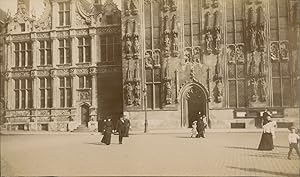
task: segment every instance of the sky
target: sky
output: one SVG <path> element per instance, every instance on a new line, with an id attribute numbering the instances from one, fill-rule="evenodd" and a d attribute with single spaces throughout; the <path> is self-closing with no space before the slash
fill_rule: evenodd
<path id="1" fill-rule="evenodd" d="M 17 0 L 0 0 L 0 7 L 3 11 L 7 12 L 8 9 L 11 13 L 11 15 L 14 15 L 16 13 L 17 9 Z M 35 12 L 37 17 L 41 15 L 44 9 L 43 2 L 45 0 L 30 0 L 31 7 L 31 11 L 34 10 Z M 122 0 L 114 0 L 115 2 L 118 6 L 120 9 L 121 1 Z M 87 1 L 91 1 L 93 0 L 89 0 Z M 101 1 L 106 1 L 104 0 L 103 0 Z"/>

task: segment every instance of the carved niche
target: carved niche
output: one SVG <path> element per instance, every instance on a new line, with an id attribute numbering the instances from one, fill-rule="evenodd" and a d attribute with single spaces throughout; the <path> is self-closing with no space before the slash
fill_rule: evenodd
<path id="1" fill-rule="evenodd" d="M 258 89 L 258 95 L 259 99 L 261 102 L 265 102 L 266 100 L 266 83 L 265 78 L 262 78 L 258 79 L 258 87 L 257 85 Z"/>
<path id="2" fill-rule="evenodd" d="M 255 78 L 251 78 L 248 83 L 249 89 L 249 94 L 250 98 L 249 98 L 251 102 L 256 102 L 257 100 L 257 96 L 258 98 L 257 93 L 257 84 L 258 86 L 257 81 Z"/>
<path id="3" fill-rule="evenodd" d="M 184 57 L 185 63 L 202 63 L 201 58 L 201 50 L 200 46 L 196 46 L 194 47 L 186 47 L 184 51 Z"/>
<path id="4" fill-rule="evenodd" d="M 136 62 L 136 68 L 134 70 L 133 86 L 134 87 L 133 89 L 134 105 L 136 106 L 140 106 L 141 104 L 141 80 L 139 74 L 139 67 L 137 66 L 139 66 Z"/>
<path id="5" fill-rule="evenodd" d="M 164 100 L 166 105 L 172 104 L 172 82 L 169 72 L 169 64 L 167 63 L 165 70 L 164 85 L 164 98 L 165 98 Z"/>
<path id="6" fill-rule="evenodd" d="M 145 58 L 144 56 L 145 62 L 145 67 L 148 68 L 159 68 L 160 66 L 160 50 L 158 49 L 154 49 L 156 50 L 147 50 L 145 53 Z"/>
<path id="7" fill-rule="evenodd" d="M 177 57 L 179 53 L 178 44 L 179 44 L 178 37 L 178 32 L 176 23 L 177 23 L 176 19 L 176 15 L 173 15 L 172 20 L 172 27 L 171 34 L 172 38 L 171 51 L 173 56 L 176 57 Z"/>
<path id="8" fill-rule="evenodd" d="M 221 68 L 219 60 L 219 56 L 218 55 L 217 60 L 215 67 L 215 73 L 213 77 L 213 81 L 215 82 L 215 86 L 213 90 L 214 101 L 217 103 L 218 103 L 222 102 L 223 94 L 223 86 L 222 79 L 223 79 L 221 75 Z"/>
<path id="9" fill-rule="evenodd" d="M 257 27 L 256 40 L 257 46 L 259 51 L 264 51 L 265 49 L 265 39 L 266 41 L 265 34 L 265 27 L 266 23 L 264 10 L 262 6 L 259 6 L 257 9 Z"/>
<path id="10" fill-rule="evenodd" d="M 140 47 L 139 36 L 137 32 L 137 25 L 135 20 L 131 21 L 133 20 L 128 19 L 126 22 L 125 27 L 125 32 L 124 41 L 125 45 L 124 46 L 125 58 L 129 60 L 130 59 L 139 59 L 140 53 Z"/>
<path id="11" fill-rule="evenodd" d="M 125 3 L 125 15 L 128 16 L 131 14 L 132 15 L 137 15 L 138 13 L 138 7 L 137 9 L 138 4 L 137 0 L 127 0 L 123 3 Z"/>
<path id="12" fill-rule="evenodd" d="M 170 39 L 170 33 L 168 25 L 168 18 L 170 18 L 166 15 L 165 17 L 164 15 L 163 24 L 163 30 L 164 28 L 163 35 L 163 49 L 164 57 L 169 57 L 170 55 L 171 42 Z"/>
<path id="13" fill-rule="evenodd" d="M 214 17 L 214 38 L 213 36 L 214 40 L 214 48 L 215 54 L 219 54 L 221 50 L 221 23 L 220 25 L 221 18 L 221 14 L 219 10 L 217 10 L 216 12 L 215 10 Z"/>
<path id="14" fill-rule="evenodd" d="M 256 28 L 254 18 L 254 12 L 253 7 L 250 7 L 248 10 L 248 21 L 247 34 L 248 48 L 249 52 L 253 52 L 255 51 L 257 46 L 256 45 Z"/>
<path id="15" fill-rule="evenodd" d="M 176 11 L 177 9 L 176 0 L 162 0 L 162 8 L 164 12 L 166 12 L 170 10 L 171 11 Z"/>

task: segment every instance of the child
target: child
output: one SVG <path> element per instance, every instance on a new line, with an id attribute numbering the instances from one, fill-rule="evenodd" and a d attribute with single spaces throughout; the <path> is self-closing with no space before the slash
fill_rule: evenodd
<path id="1" fill-rule="evenodd" d="M 298 142 L 300 138 L 299 135 L 296 134 L 296 132 L 295 128 L 291 128 L 291 131 L 288 136 L 289 143 L 289 147 L 288 158 L 290 161 L 290 156 L 293 149 L 295 149 L 300 159 L 300 155 L 298 147 Z"/>
<path id="2" fill-rule="evenodd" d="M 194 121 L 192 124 L 191 138 L 192 138 L 196 137 L 198 133 L 197 130 L 197 121 Z"/>

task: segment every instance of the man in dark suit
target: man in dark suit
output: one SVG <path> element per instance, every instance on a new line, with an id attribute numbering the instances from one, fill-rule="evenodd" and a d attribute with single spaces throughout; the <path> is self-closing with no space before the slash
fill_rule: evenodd
<path id="1" fill-rule="evenodd" d="M 130 122 L 130 121 L 125 114 L 124 118 L 125 126 L 125 132 L 124 137 L 129 137 Z"/>
<path id="2" fill-rule="evenodd" d="M 126 130 L 124 117 L 123 116 L 119 119 L 121 120 L 118 120 L 117 127 L 119 134 L 119 144 L 122 144 L 122 141 L 125 134 L 125 130 Z"/>

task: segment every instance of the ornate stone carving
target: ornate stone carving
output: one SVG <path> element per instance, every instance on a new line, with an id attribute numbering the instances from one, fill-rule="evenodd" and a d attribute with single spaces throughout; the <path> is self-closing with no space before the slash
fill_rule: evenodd
<path id="1" fill-rule="evenodd" d="M 108 27 L 101 27 L 97 28 L 97 33 L 102 35 L 103 34 L 110 34 L 114 33 L 115 34 L 120 33 L 121 30 L 120 29 L 118 26 L 110 26 Z"/>
<path id="2" fill-rule="evenodd" d="M 91 90 L 82 90 L 78 91 L 79 93 L 79 97 L 80 101 L 92 100 L 91 99 Z"/>
<path id="3" fill-rule="evenodd" d="M 165 98 L 165 103 L 166 105 L 171 104 L 172 104 L 172 87 L 171 78 L 169 74 L 169 64 L 167 63 L 165 70 L 164 84 Z"/>
<path id="4" fill-rule="evenodd" d="M 212 28 L 212 23 L 211 14 L 208 10 L 205 14 L 205 30 L 208 31 L 206 30 L 211 30 Z"/>
<path id="5" fill-rule="evenodd" d="M 201 61 L 201 50 L 200 46 L 196 46 L 192 48 L 189 47 L 185 48 L 184 53 L 185 64 L 186 63 L 200 63 Z"/>
<path id="6" fill-rule="evenodd" d="M 176 11 L 177 9 L 176 1 L 174 0 L 170 0 L 170 10 L 172 11 Z"/>
<path id="7" fill-rule="evenodd" d="M 218 8 L 220 4 L 219 0 L 213 0 L 213 4 L 211 5 L 215 8 Z"/>
<path id="8" fill-rule="evenodd" d="M 31 78 L 36 78 L 37 76 L 37 71 L 35 70 L 31 70 L 30 73 Z"/>
<path id="9" fill-rule="evenodd" d="M 253 54 L 251 54 L 251 60 L 249 64 L 249 76 L 251 77 L 255 77 L 259 75 L 259 70 Z"/>
<path id="10" fill-rule="evenodd" d="M 153 63 L 152 51 L 151 50 L 147 50 L 145 53 L 144 57 L 145 63 L 145 67 L 148 68 L 152 68 L 153 66 L 154 61 Z"/>
<path id="11" fill-rule="evenodd" d="M 244 47 L 244 45 L 242 44 L 240 44 L 236 46 L 236 61 L 241 64 L 244 64 L 245 62 Z"/>
<path id="12" fill-rule="evenodd" d="M 133 53 L 132 50 L 132 42 L 130 37 L 126 36 L 125 39 L 125 48 L 124 48 L 126 56 L 126 59 L 131 59 L 131 58 L 133 54 L 131 53 Z"/>
<path id="13" fill-rule="evenodd" d="M 36 33 L 37 38 L 40 39 L 45 39 L 50 38 L 50 33 Z"/>
<path id="14" fill-rule="evenodd" d="M 209 8 L 211 6 L 212 2 L 211 1 L 213 0 L 204 0 L 204 6 L 205 8 Z"/>
<path id="15" fill-rule="evenodd" d="M 163 45 L 164 57 L 169 57 L 170 55 L 170 49 L 171 45 L 170 47 L 171 44 L 169 34 L 170 36 L 170 33 L 168 23 L 168 16 L 166 16 L 168 15 L 164 16 L 163 23 L 163 30 L 164 28 L 163 35 Z"/>
<path id="16" fill-rule="evenodd" d="M 141 88 L 139 80 L 138 83 L 137 81 L 134 87 L 134 101 L 135 105 L 139 105 L 137 106 L 141 105 Z"/>
<path id="17" fill-rule="evenodd" d="M 192 62 L 192 48 L 188 47 L 186 49 L 185 47 L 184 53 L 184 57 L 185 63 Z"/>
<path id="18" fill-rule="evenodd" d="M 272 42 L 270 46 L 270 56 L 273 61 L 279 60 L 279 46 L 277 42 Z"/>
<path id="19" fill-rule="evenodd" d="M 236 62 L 236 57 L 235 59 L 236 54 L 235 49 L 235 45 L 228 45 L 227 48 L 227 52 L 228 64 L 235 64 Z"/>
<path id="20" fill-rule="evenodd" d="M 259 76 L 264 77 L 266 76 L 266 70 L 265 69 L 266 65 L 264 57 L 264 53 L 262 52 L 261 52 L 261 56 L 259 66 Z"/>
<path id="21" fill-rule="evenodd" d="M 163 2 L 163 11 L 166 12 L 169 10 L 169 0 L 162 0 Z"/>
<path id="22" fill-rule="evenodd" d="M 247 36 L 248 40 L 248 48 L 250 52 L 254 52 L 257 46 L 256 45 L 256 31 L 254 19 L 254 12 L 252 7 L 251 6 L 248 10 L 248 32 Z"/>
<path id="23" fill-rule="evenodd" d="M 80 36 L 85 36 L 89 35 L 89 33 L 87 29 L 78 29 L 80 30 L 76 30 L 76 34 Z"/>
<path id="24" fill-rule="evenodd" d="M 137 2 L 138 4 L 137 0 L 126 0 L 125 3 L 125 15 L 128 16 L 131 14 L 133 15 L 137 15 L 138 13 Z"/>
<path id="25" fill-rule="evenodd" d="M 69 37 L 70 34 L 69 31 L 57 31 L 56 35 L 57 35 L 58 38 L 65 38 Z"/>
<path id="26" fill-rule="evenodd" d="M 134 100 L 133 93 L 133 87 L 131 82 L 127 81 L 125 85 L 125 90 L 127 105 L 132 105 Z"/>
<path id="27" fill-rule="evenodd" d="M 155 49 L 154 51 L 153 49 L 153 57 L 154 67 L 160 67 L 161 66 L 160 62 L 161 64 L 161 53 L 159 49 Z"/>
<path id="28" fill-rule="evenodd" d="M 12 40 L 30 40 L 30 34 L 16 34 L 18 35 L 14 35 L 10 36 L 12 37 Z"/>
<path id="29" fill-rule="evenodd" d="M 215 53 L 218 54 L 220 53 L 221 49 L 221 33 L 220 28 L 216 28 L 215 31 L 214 41 Z"/>
<path id="30" fill-rule="evenodd" d="M 222 102 L 223 94 L 223 88 L 221 72 L 221 68 L 219 60 L 219 56 L 217 56 L 217 61 L 215 67 L 215 73 L 213 77 L 213 80 L 215 83 L 216 84 L 214 90 L 213 89 L 214 100 L 217 104 L 218 103 Z"/>
<path id="31" fill-rule="evenodd" d="M 205 39 L 205 46 L 206 52 L 208 55 L 212 53 L 213 45 L 213 37 L 211 33 L 211 30 L 206 30 Z"/>
<path id="32" fill-rule="evenodd" d="M 26 71 L 20 71 L 18 72 L 12 72 L 12 78 L 21 78 L 28 77 L 29 79 L 30 75 L 30 72 Z"/>
<path id="33" fill-rule="evenodd" d="M 133 42 L 132 46 L 133 56 L 134 59 L 138 59 L 139 57 L 140 46 L 139 45 L 139 37 L 136 33 L 134 36 L 133 34 Z"/>

